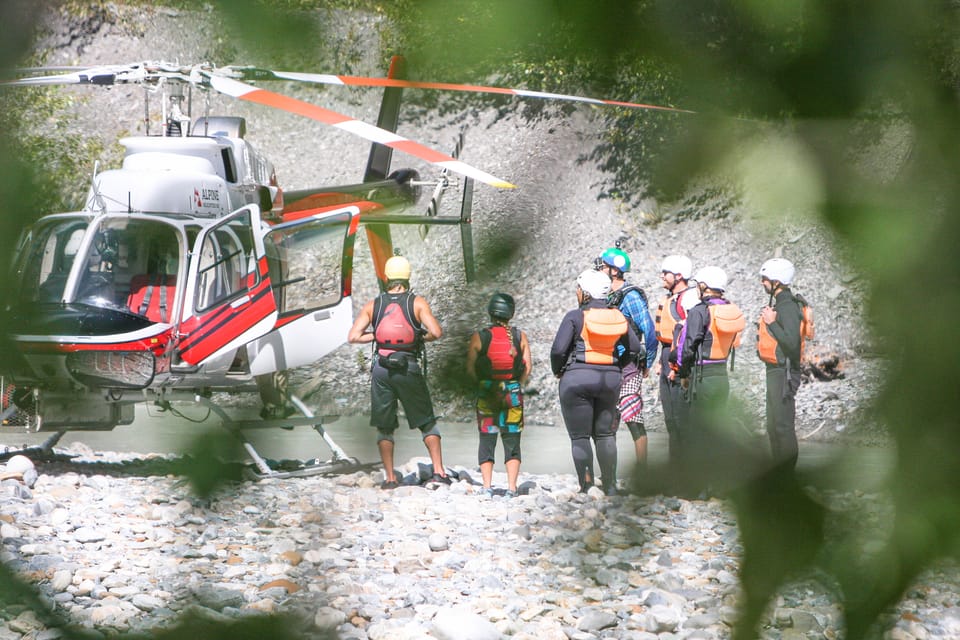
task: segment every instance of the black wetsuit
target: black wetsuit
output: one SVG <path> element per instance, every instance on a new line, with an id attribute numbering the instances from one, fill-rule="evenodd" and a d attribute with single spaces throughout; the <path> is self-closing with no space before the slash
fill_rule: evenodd
<path id="1" fill-rule="evenodd" d="M 795 467 L 798 457 L 798 444 L 795 430 L 796 408 L 796 394 L 801 382 L 801 338 L 800 333 L 802 314 L 799 304 L 788 288 L 784 287 L 775 296 L 773 307 L 777 314 L 777 319 L 773 324 L 767 325 L 767 330 L 777 342 L 776 354 L 777 364 L 766 363 L 766 382 L 765 423 L 771 446 L 771 451 L 775 465 L 791 470 Z"/>
<path id="2" fill-rule="evenodd" d="M 616 443 L 617 406 L 621 379 L 620 365 L 616 361 L 611 364 L 584 363 L 584 341 L 582 337 L 585 309 L 607 309 L 606 301 L 590 300 L 579 308 L 568 312 L 562 320 L 551 349 L 551 366 L 555 375 L 561 376 L 559 387 L 561 410 L 570 439 L 574 463 L 582 491 L 586 490 L 595 483 L 592 440 L 595 445 L 605 493 L 613 493 L 616 489 L 617 450 Z M 625 331 L 619 341 L 629 355 L 640 351 L 641 343 L 635 332 L 629 330 L 625 325 Z"/>

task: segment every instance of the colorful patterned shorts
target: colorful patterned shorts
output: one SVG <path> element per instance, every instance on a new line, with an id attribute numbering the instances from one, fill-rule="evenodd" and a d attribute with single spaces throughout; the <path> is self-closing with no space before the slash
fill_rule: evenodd
<path id="1" fill-rule="evenodd" d="M 638 422 L 642 421 L 643 402 L 641 392 L 642 374 L 636 366 L 629 365 L 624 367 L 619 398 L 618 408 L 622 422 Z"/>
<path id="2" fill-rule="evenodd" d="M 523 398 L 522 387 L 518 381 L 492 381 L 486 380 L 480 382 L 478 386 L 476 406 L 477 422 L 480 433 L 517 433 L 523 430 Z"/>

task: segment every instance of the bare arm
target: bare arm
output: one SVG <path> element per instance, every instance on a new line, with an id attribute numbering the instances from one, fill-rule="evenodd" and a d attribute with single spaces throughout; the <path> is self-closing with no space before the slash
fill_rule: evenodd
<path id="1" fill-rule="evenodd" d="M 348 333 L 348 342 L 358 344 L 371 343 L 374 339 L 374 333 L 366 331 L 372 322 L 373 304 L 373 300 L 367 302 L 358 314 Z"/>
<path id="2" fill-rule="evenodd" d="M 524 370 L 521 378 L 521 382 L 526 382 L 532 370 L 532 358 L 528 341 L 527 335 L 525 332 L 521 332 L 521 349 L 524 365 Z"/>
<path id="3" fill-rule="evenodd" d="M 439 323 L 433 314 L 430 306 L 424 298 L 420 296 L 416 296 L 414 303 L 414 312 L 417 320 L 426 332 L 423 340 L 427 342 L 442 338 L 442 329 Z"/>
<path id="4" fill-rule="evenodd" d="M 475 367 L 477 358 L 481 348 L 481 341 L 478 333 L 474 333 L 471 337 L 468 348 L 466 366 L 466 370 L 468 374 L 473 380 L 477 379 Z"/>

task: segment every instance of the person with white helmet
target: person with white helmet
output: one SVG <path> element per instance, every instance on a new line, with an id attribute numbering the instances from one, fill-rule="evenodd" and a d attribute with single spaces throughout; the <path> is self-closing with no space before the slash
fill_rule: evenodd
<path id="1" fill-rule="evenodd" d="M 795 430 L 796 408 L 796 394 L 801 382 L 801 361 L 803 312 L 800 303 L 790 287 L 795 275 L 795 267 L 790 261 L 782 258 L 773 258 L 763 263 L 759 273 L 764 290 L 769 297 L 768 304 L 762 309 L 758 327 L 758 355 L 766 364 L 765 424 L 774 464 L 783 469 L 791 471 L 795 468 L 798 457 L 798 444 Z"/>
<path id="2" fill-rule="evenodd" d="M 589 269 L 578 275 L 576 292 L 578 307 L 564 315 L 552 345 L 550 357 L 552 372 L 560 378 L 559 393 L 562 415 L 570 438 L 574 464 L 582 493 L 596 484 L 593 444 L 599 465 L 603 490 L 606 495 L 616 495 L 617 453 L 616 434 L 617 408 L 621 379 L 621 364 L 643 348 L 638 337 L 629 327 L 627 320 L 619 310 L 608 305 L 607 299 L 611 286 L 611 279 L 599 270 Z"/>
<path id="3" fill-rule="evenodd" d="M 662 261 L 660 274 L 663 288 L 669 293 L 659 303 L 654 322 L 655 334 L 661 345 L 661 356 L 657 365 L 661 405 L 668 434 L 669 462 L 672 469 L 677 472 L 683 448 L 689 438 L 687 420 L 687 404 L 683 398 L 683 390 L 676 375 L 676 355 L 671 362 L 671 353 L 674 341 L 684 323 L 689 309 L 700 300 L 697 288 L 689 284 L 693 270 L 691 258 L 681 255 L 669 255 Z"/>
<path id="4" fill-rule="evenodd" d="M 398 484 L 394 468 L 394 433 L 399 426 L 397 408 L 401 402 L 410 428 L 420 430 L 433 466 L 432 482 L 447 484 L 452 483 L 442 463 L 441 439 L 430 395 L 420 363 L 424 342 L 439 339 L 442 335 L 442 329 L 426 300 L 410 290 L 411 265 L 405 257 L 397 255 L 387 260 L 384 267 L 386 286 L 384 293 L 363 305 L 348 333 L 348 342 L 356 344 L 374 344 L 375 350 L 371 372 L 371 425 L 379 431 L 377 443 L 384 469 L 383 489 L 397 488 Z"/>
<path id="5" fill-rule="evenodd" d="M 729 394 L 728 359 L 739 342 L 745 323 L 742 313 L 739 308 L 724 297 L 728 282 L 726 271 L 714 265 L 702 268 L 694 275 L 700 295 L 700 302 L 691 308 L 677 339 L 678 365 L 677 373 L 689 403 L 690 447 L 681 463 L 682 482 L 690 483 L 688 489 L 698 489 L 705 470 L 719 462 L 729 462 L 722 459 L 723 439 L 719 432 Z"/>
<path id="6" fill-rule="evenodd" d="M 617 246 L 604 251 L 596 261 L 599 269 L 611 277 L 611 290 L 607 302 L 620 310 L 643 341 L 645 353 L 639 361 L 625 363 L 622 369 L 621 389 L 618 405 L 619 419 L 626 423 L 633 439 L 637 463 L 642 466 L 646 465 L 648 440 L 643 418 L 642 379 L 647 377 L 656 360 L 658 344 L 654 324 L 650 316 L 646 294 L 640 287 L 626 282 L 625 275 L 631 269 L 631 260 L 618 241 Z"/>

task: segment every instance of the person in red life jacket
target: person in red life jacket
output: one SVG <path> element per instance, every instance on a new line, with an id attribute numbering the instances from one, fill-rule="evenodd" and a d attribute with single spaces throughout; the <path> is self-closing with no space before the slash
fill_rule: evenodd
<path id="1" fill-rule="evenodd" d="M 476 415 L 479 432 L 478 463 L 480 467 L 484 494 L 493 497 L 492 478 L 498 433 L 503 445 L 508 487 L 506 497 L 516 497 L 518 489 L 517 483 L 521 461 L 520 439 L 524 424 L 522 385 L 529 375 L 532 367 L 529 343 L 526 333 L 509 324 L 515 313 L 515 301 L 511 295 L 496 292 L 490 299 L 487 307 L 491 326 L 474 333 L 469 342 L 466 367 L 468 373 L 477 383 Z"/>
<path id="2" fill-rule="evenodd" d="M 611 284 L 610 278 L 600 271 L 590 269 L 578 275 L 576 294 L 579 307 L 566 313 L 555 336 L 550 355 L 552 372 L 560 378 L 559 393 L 561 411 L 571 442 L 573 460 L 582 493 L 595 485 L 593 442 L 600 469 L 603 489 L 607 495 L 617 495 L 617 453 L 616 434 L 617 408 L 621 378 L 620 364 L 642 349 L 639 337 L 629 328 L 627 320 L 618 309 L 609 307 L 607 300 Z"/>
<path id="3" fill-rule="evenodd" d="M 769 298 L 769 304 L 762 309 L 758 329 L 758 354 L 766 364 L 766 377 L 765 424 L 770 443 L 774 464 L 790 472 L 795 468 L 798 457 L 798 444 L 795 430 L 796 408 L 796 394 L 801 382 L 801 353 L 802 343 L 801 326 L 803 315 L 799 302 L 789 288 L 795 274 L 795 266 L 784 258 L 774 258 L 763 263 L 760 270 L 761 283 Z"/>
<path id="4" fill-rule="evenodd" d="M 676 471 L 688 437 L 687 404 L 684 399 L 682 388 L 676 374 L 676 365 L 670 362 L 671 352 L 675 337 L 684 323 L 688 310 L 699 301 L 699 293 L 696 287 L 690 285 L 689 280 L 692 275 L 692 262 L 688 257 L 680 255 L 669 255 L 663 261 L 661 267 L 661 281 L 668 294 L 659 303 L 654 322 L 656 338 L 661 344 L 661 353 L 655 371 L 659 378 L 659 391 L 668 437 L 668 459 L 671 467 Z"/>
<path id="5" fill-rule="evenodd" d="M 606 249 L 597 260 L 600 269 L 611 278 L 611 289 L 607 303 L 618 308 L 628 321 L 631 327 L 643 341 L 644 351 L 623 365 L 622 376 L 618 405 L 618 420 L 626 422 L 634 443 L 637 462 L 642 466 L 646 465 L 648 440 L 643 418 L 643 402 L 641 392 L 641 380 L 647 377 L 656 360 L 658 344 L 654 324 L 650 316 L 647 299 L 642 289 L 626 282 L 624 275 L 630 270 L 631 262 L 627 253 L 620 248 L 618 243 L 617 247 Z"/>
<path id="6" fill-rule="evenodd" d="M 716 460 L 726 448 L 720 429 L 725 414 L 729 391 L 727 361 L 733 349 L 737 345 L 745 323 L 738 307 L 723 297 L 728 281 L 726 274 L 720 267 L 708 266 L 694 274 L 701 300 L 689 310 L 686 320 L 677 338 L 678 366 L 677 374 L 689 404 L 690 440 L 678 481 L 686 484 L 686 489 L 697 489 L 707 468 L 728 460 Z M 736 320 L 727 321 L 728 311 Z M 735 322 L 735 327 L 730 327 L 731 322 Z"/>
<path id="7" fill-rule="evenodd" d="M 386 291 L 364 305 L 348 333 L 348 341 L 355 344 L 374 343 L 375 347 L 371 375 L 371 423 L 378 431 L 378 447 L 386 476 L 381 487 L 389 490 L 398 486 L 393 464 L 394 434 L 399 425 L 397 411 L 398 401 L 402 403 L 410 429 L 420 429 L 435 472 L 430 481 L 451 484 L 442 462 L 441 437 L 437 427 L 431 398 L 420 363 L 423 343 L 442 337 L 442 329 L 426 300 L 410 291 L 411 265 L 403 256 L 393 256 L 385 263 Z"/>

